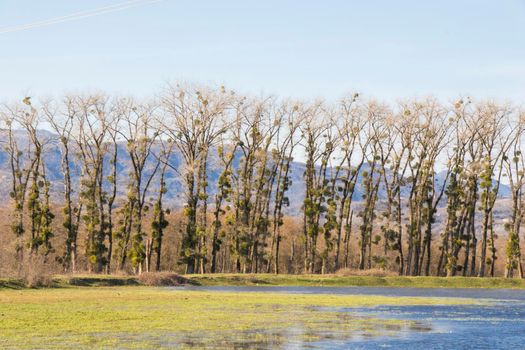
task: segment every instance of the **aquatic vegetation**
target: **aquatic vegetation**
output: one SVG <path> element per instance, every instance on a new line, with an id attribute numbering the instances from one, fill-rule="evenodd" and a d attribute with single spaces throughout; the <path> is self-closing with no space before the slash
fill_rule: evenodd
<path id="1" fill-rule="evenodd" d="M 204 346 L 208 345 L 228 347 L 270 347 L 292 342 L 302 343 L 324 339 L 349 339 L 353 337 L 373 337 L 379 335 L 393 335 L 412 329 L 431 331 L 427 325 L 408 320 L 369 317 L 338 310 L 338 308 L 373 307 L 380 305 L 469 305 L 483 303 L 472 299 L 450 298 L 398 297 L 355 295 L 328 295 L 292 294 L 261 292 L 245 292 L 241 293 L 198 291 L 145 287 L 101 287 L 97 288 L 63 288 L 32 290 L 1 290 L 0 295 L 0 347 L 15 347 L 28 348 L 43 347 L 94 347 L 117 346 L 127 348 L 157 348 L 179 346 Z"/>

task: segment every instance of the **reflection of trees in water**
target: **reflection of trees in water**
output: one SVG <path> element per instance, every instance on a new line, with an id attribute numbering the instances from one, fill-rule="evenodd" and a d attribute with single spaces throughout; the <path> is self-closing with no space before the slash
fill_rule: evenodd
<path id="1" fill-rule="evenodd" d="M 318 321 L 298 322 L 282 328 L 264 328 L 243 330 L 195 332 L 189 332 L 182 334 L 174 335 L 175 339 L 171 339 L 162 345 L 200 348 L 205 347 L 235 349 L 245 349 L 278 348 L 290 346 L 297 347 L 307 347 L 315 344 L 324 345 L 369 339 L 379 337 L 401 337 L 413 332 L 433 332 L 432 324 L 426 322 L 379 319 L 354 315 L 347 312 L 336 312 L 333 319 L 328 321 L 322 318 Z"/>

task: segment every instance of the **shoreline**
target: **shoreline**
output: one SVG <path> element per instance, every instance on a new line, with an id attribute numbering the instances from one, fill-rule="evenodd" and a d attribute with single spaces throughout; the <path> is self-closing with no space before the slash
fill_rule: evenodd
<path id="1" fill-rule="evenodd" d="M 66 275 L 57 275 L 50 277 L 45 283 L 29 285 L 21 279 L 9 278 L 0 278 L 0 289 L 52 288 L 75 287 L 141 286 L 181 286 L 185 285 L 202 286 L 295 286 L 336 287 L 385 287 L 408 288 L 461 288 L 484 289 L 525 289 L 525 279 L 515 278 L 511 279 L 500 277 L 491 278 L 487 277 L 429 277 L 387 276 L 383 277 L 369 276 L 314 275 L 285 275 L 263 274 L 215 274 L 193 275 L 179 275 L 165 272 L 160 274 L 150 273 L 148 279 L 136 276 L 90 275 L 86 274 Z"/>

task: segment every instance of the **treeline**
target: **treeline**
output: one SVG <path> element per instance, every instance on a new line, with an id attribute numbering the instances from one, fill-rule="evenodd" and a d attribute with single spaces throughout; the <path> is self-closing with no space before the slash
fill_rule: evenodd
<path id="1" fill-rule="evenodd" d="M 335 103 L 244 97 L 223 88 L 170 85 L 158 97 L 147 101 L 98 94 L 67 96 L 58 100 L 33 101 L 29 96 L 19 103 L 4 105 L 1 110 L 2 140 L 8 163 L 11 184 L 9 217 L 11 232 L 2 232 L 2 242 L 15 242 L 11 255 L 18 264 L 50 264 L 68 273 L 86 270 L 97 273 L 159 271 L 165 261 L 174 261 L 170 269 L 182 269 L 187 273 L 245 272 L 330 273 L 345 268 L 396 270 L 401 275 L 494 276 L 497 256 L 505 258 L 505 276 L 523 275 L 520 249 L 525 161 L 521 148 L 525 134 L 523 113 L 512 105 L 464 100 L 445 105 L 433 99 L 411 100 L 391 106 L 354 95 Z M 300 230 L 287 230 L 287 217 L 294 160 L 303 163 L 304 193 L 301 218 L 294 221 Z M 46 154 L 51 148 L 60 150 L 63 179 L 60 203 L 51 203 L 51 183 L 46 172 Z M 184 205 L 178 217 L 167 208 L 164 194 L 175 189 L 166 186 L 166 176 L 175 172 L 183 182 Z M 504 232 L 496 232 L 498 225 L 494 212 L 502 180 L 511 190 L 509 213 L 499 224 Z M 131 164 L 129 173 L 121 173 L 116 164 L 123 143 Z M 164 238 L 170 227 L 177 227 L 177 249 L 168 249 Z M 498 233 L 507 240 L 499 255 L 495 242 Z M 209 184 L 211 166 L 220 170 L 214 184 Z M 74 185 L 72 172 L 78 168 L 81 172 L 79 186 Z M 120 186 L 125 183 L 126 196 L 118 196 Z M 16 136 L 23 131 L 26 142 Z M 288 248 L 286 254 L 281 250 L 284 242 Z M 176 250 L 178 256 L 164 256 Z M 53 131 L 55 138 L 41 130 Z"/>

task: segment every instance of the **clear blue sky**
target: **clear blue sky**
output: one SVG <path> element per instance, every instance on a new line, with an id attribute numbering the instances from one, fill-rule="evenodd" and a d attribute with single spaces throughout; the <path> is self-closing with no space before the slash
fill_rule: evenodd
<path id="1" fill-rule="evenodd" d="M 525 94 L 525 0 L 444 0 L 434 1 L 412 0 L 316 0 L 230 0 L 165 0 L 119 11 L 28 30 L 0 34 L 0 99 L 9 99 L 23 94 L 42 95 L 97 89 L 128 94 L 144 95 L 160 89 L 165 81 L 185 80 L 194 82 L 224 84 L 239 91 L 257 94 L 264 92 L 290 96 L 338 98 L 344 93 L 356 91 L 385 100 L 432 94 L 444 99 L 462 94 L 513 100 L 520 103 Z M 119 3 L 124 0 L 0 0 L 0 28 L 26 24 Z"/>

